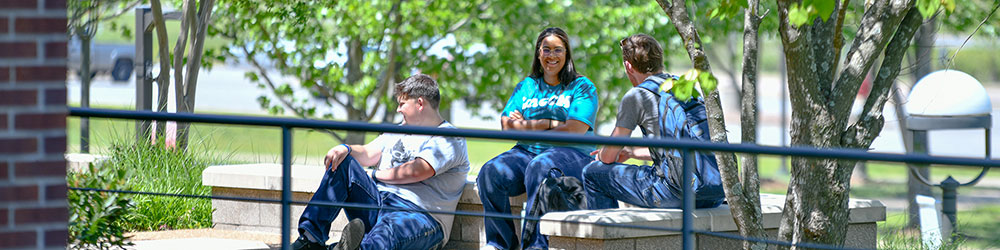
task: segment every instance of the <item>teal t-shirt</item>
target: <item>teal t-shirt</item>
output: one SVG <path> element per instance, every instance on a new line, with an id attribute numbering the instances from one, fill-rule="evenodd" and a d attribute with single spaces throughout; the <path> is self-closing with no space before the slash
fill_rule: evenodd
<path id="1" fill-rule="evenodd" d="M 501 115 L 507 116 L 514 111 L 520 112 L 526 120 L 543 119 L 550 119 L 564 121 L 571 119 L 580 121 L 590 126 L 585 135 L 594 135 L 593 129 L 595 124 L 598 105 L 597 93 L 593 83 L 585 77 L 580 76 L 568 84 L 563 84 L 552 86 L 544 83 L 543 79 L 527 77 L 518 84 L 514 92 L 508 101 Z M 519 145 L 531 152 L 538 154 L 554 146 L 574 147 L 587 155 L 597 148 L 593 145 L 581 144 L 555 144 L 546 142 L 528 141 L 517 141 Z"/>

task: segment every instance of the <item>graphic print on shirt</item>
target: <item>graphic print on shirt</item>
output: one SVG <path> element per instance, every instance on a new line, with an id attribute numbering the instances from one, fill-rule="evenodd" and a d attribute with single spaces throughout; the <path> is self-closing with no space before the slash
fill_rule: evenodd
<path id="1" fill-rule="evenodd" d="M 390 167 L 396 167 L 402 164 L 410 161 L 415 158 L 412 153 L 407 151 L 404 147 L 402 140 L 397 140 L 396 144 L 392 147 L 391 152 L 392 158 Z"/>
<path id="2" fill-rule="evenodd" d="M 529 99 L 526 97 L 522 97 L 522 110 L 532 108 L 544 107 L 552 105 L 569 109 L 572 98 L 572 95 L 567 95 L 563 94 L 565 95 L 552 96 L 545 98 L 533 98 Z"/>

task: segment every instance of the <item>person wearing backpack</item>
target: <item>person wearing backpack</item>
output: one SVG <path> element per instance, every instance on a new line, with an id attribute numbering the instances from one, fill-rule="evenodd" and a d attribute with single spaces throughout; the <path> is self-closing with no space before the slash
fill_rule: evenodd
<path id="1" fill-rule="evenodd" d="M 623 97 L 617 113 L 616 124 L 611 137 L 629 137 L 637 125 L 645 138 L 666 138 L 710 141 L 704 107 L 700 98 L 693 98 L 685 102 L 674 98 L 671 93 L 661 90 L 660 86 L 668 79 L 677 77 L 663 73 L 663 52 L 657 40 L 646 34 L 637 34 L 624 38 L 620 42 L 627 76 L 633 87 Z M 609 145 L 590 153 L 598 157 L 584 168 L 583 180 L 587 196 L 588 209 L 618 208 L 618 200 L 645 208 L 678 208 L 682 206 L 682 194 L 681 177 L 683 160 L 678 149 L 626 147 Z M 695 152 L 696 173 L 693 182 L 697 208 L 716 207 L 722 203 L 724 195 L 715 157 L 711 152 Z M 653 162 L 652 166 L 621 163 L 631 158 Z"/>

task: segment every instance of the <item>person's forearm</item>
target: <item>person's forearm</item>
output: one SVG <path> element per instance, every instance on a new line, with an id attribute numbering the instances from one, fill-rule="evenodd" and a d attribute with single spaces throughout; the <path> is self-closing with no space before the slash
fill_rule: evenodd
<path id="1" fill-rule="evenodd" d="M 600 151 L 598 155 L 598 160 L 606 164 L 611 164 L 617 162 L 621 150 L 623 149 L 622 146 L 604 146 Z"/>
<path id="2" fill-rule="evenodd" d="M 502 128 L 505 130 L 517 130 L 528 131 L 545 130 L 554 127 L 552 120 L 547 119 L 531 120 L 526 120 L 514 119 L 503 117 L 502 120 Z"/>
<path id="3" fill-rule="evenodd" d="M 632 154 L 632 158 L 640 160 L 648 161 L 652 161 L 651 153 L 650 152 L 649 148 L 645 147 L 632 147 L 631 150 Z"/>
<path id="4" fill-rule="evenodd" d="M 406 184 L 418 182 L 425 180 L 431 177 L 436 173 L 434 171 L 426 162 L 420 163 L 414 161 L 424 161 L 418 158 L 413 161 L 408 162 L 394 168 L 382 170 L 376 170 L 374 175 L 377 180 L 389 184 Z"/>
<path id="5" fill-rule="evenodd" d="M 375 154 L 362 145 L 349 145 L 351 149 L 350 157 L 351 155 L 360 165 L 365 166 L 374 166 L 378 164 L 379 157 L 380 155 Z"/>

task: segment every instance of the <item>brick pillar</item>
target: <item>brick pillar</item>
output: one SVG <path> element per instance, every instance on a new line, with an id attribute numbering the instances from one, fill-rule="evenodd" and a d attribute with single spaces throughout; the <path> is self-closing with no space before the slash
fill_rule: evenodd
<path id="1" fill-rule="evenodd" d="M 67 244 L 67 238 L 66 163 L 63 156 L 66 150 L 66 68 L 67 16 L 65 0 L 0 0 L 0 248 L 49 249 L 64 249 Z"/>

